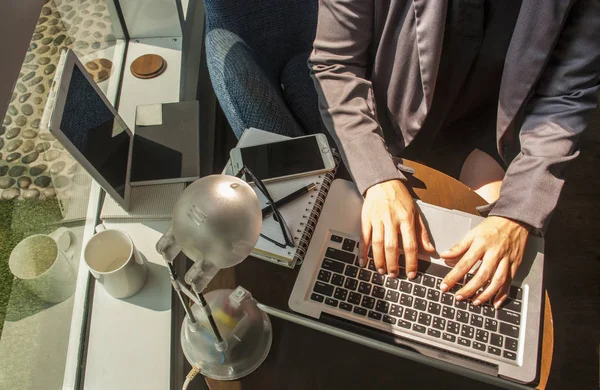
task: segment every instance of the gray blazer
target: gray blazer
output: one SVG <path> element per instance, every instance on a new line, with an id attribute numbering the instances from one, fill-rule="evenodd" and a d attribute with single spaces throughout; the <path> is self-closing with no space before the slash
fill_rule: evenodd
<path id="1" fill-rule="evenodd" d="M 319 94 L 321 114 L 328 129 L 335 137 L 359 189 L 363 194 L 370 186 L 391 179 L 405 179 L 392 160 L 418 134 L 431 106 L 441 55 L 447 4 L 448 0 L 394 0 L 390 1 L 374 0 L 319 0 L 319 18 L 314 47 L 308 63 Z M 502 187 L 499 200 L 490 206 L 490 215 L 504 216 L 527 223 L 538 232 L 544 232 L 563 185 L 565 168 L 578 154 L 577 140 L 587 126 L 588 116 L 597 105 L 600 63 L 600 0 L 523 0 L 522 5 L 508 51 L 502 79 L 498 106 L 497 139 L 499 153 L 509 165 Z M 378 38 L 377 52 L 369 52 Z"/>

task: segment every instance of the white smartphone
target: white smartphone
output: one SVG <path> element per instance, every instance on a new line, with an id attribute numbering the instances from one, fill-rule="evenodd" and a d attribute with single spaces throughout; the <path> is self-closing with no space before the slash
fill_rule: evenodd
<path id="1" fill-rule="evenodd" d="M 313 135 L 294 138 L 287 140 L 248 147 L 235 148 L 231 150 L 230 155 L 233 170 L 236 174 L 246 165 L 257 177 L 266 182 L 282 180 L 330 171 L 335 168 L 335 161 L 326 137 L 323 133 Z"/>

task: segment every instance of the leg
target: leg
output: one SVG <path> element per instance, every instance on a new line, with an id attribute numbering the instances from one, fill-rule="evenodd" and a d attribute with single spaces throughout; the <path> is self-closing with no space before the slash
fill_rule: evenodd
<path id="1" fill-rule="evenodd" d="M 490 203 L 495 201 L 499 198 L 501 184 L 505 174 L 504 169 L 499 165 L 497 161 L 488 154 L 478 149 L 474 149 L 464 162 L 460 174 L 460 181 L 469 187 Z"/>

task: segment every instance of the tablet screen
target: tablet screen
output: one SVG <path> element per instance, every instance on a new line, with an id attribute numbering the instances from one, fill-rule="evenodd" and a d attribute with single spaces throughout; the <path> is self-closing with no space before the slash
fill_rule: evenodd
<path id="1" fill-rule="evenodd" d="M 72 75 L 65 102 L 64 109 L 60 125 L 60 130 L 78 150 L 115 190 L 124 199 L 127 173 L 128 154 L 131 138 L 129 134 L 112 113 L 78 67 L 74 65 Z"/>

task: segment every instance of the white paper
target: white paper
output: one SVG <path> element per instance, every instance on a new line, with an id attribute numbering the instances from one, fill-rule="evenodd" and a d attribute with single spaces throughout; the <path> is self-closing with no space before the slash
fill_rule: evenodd
<path id="1" fill-rule="evenodd" d="M 151 126 L 162 125 L 162 104 L 141 105 L 137 106 L 136 111 L 136 126 Z"/>

